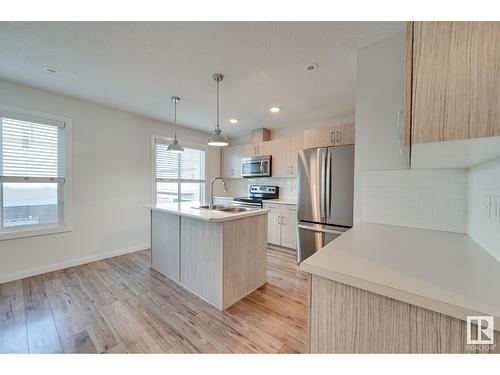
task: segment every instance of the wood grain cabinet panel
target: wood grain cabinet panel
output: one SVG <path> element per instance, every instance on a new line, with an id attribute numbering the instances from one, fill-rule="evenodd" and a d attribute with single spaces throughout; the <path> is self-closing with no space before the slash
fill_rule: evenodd
<path id="1" fill-rule="evenodd" d="M 172 215 L 165 215 L 156 211 L 151 211 L 151 246 L 152 250 L 151 255 L 152 256 L 151 263 L 153 268 L 175 281 L 179 283 L 180 275 L 180 228 L 179 217 Z"/>
<path id="2" fill-rule="evenodd" d="M 354 144 L 355 142 L 355 133 L 354 129 L 355 129 L 353 124 L 349 124 L 345 125 L 341 125 L 334 128 L 335 142 L 335 146 L 350 145 Z"/>
<path id="3" fill-rule="evenodd" d="M 329 146 L 333 146 L 335 142 L 334 135 L 334 127 L 327 127 L 325 128 L 316 129 L 308 130 L 304 131 L 304 148 L 324 147 Z"/>
<path id="4" fill-rule="evenodd" d="M 309 296 L 310 305 L 309 314 L 309 353 L 476 353 L 477 348 L 467 346 L 466 333 L 466 322 L 449 316 L 341 283 L 312 275 Z M 489 348 L 490 352 L 499 353 L 500 349 L 497 343 L 497 347 Z M 500 332 L 495 330 L 495 343 L 500 339 Z"/>
<path id="5" fill-rule="evenodd" d="M 406 111 L 411 113 L 411 125 L 412 143 L 426 143 L 500 135 L 500 22 L 415 22 L 409 25 L 407 43 L 412 43 L 411 50 L 407 49 L 407 69 L 406 80 L 411 79 L 411 84 L 406 83 L 407 88 L 411 86 L 411 104 L 406 100 Z"/>
<path id="6" fill-rule="evenodd" d="M 354 136 L 354 124 L 347 124 L 343 125 L 338 125 L 330 127 L 308 130 L 304 131 L 304 140 L 303 147 L 306 148 L 323 147 L 347 145 L 353 144 L 355 143 Z"/>

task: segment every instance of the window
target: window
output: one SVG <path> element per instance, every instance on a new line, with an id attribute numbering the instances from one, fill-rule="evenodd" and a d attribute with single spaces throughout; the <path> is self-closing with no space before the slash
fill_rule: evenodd
<path id="1" fill-rule="evenodd" d="M 155 146 L 155 194 L 157 203 L 184 202 L 191 202 L 193 201 L 204 202 L 205 198 L 205 151 L 193 148 L 184 147 L 184 153 L 179 153 L 167 152 L 168 141 L 159 139 L 156 139 Z"/>
<path id="2" fill-rule="evenodd" d="M 0 110 L 0 235 L 4 238 L 6 233 L 18 232 L 24 232 L 58 226 L 62 226 L 66 223 L 64 205 L 66 188 L 65 157 L 66 144 L 65 139 L 66 125 L 65 121 L 39 117 L 26 114 Z"/>

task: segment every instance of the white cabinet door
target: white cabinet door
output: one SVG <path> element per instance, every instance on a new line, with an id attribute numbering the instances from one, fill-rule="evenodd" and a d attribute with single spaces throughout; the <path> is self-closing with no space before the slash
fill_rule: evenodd
<path id="1" fill-rule="evenodd" d="M 248 156 L 247 151 L 248 147 L 245 145 L 242 146 L 238 146 L 226 147 L 222 150 L 223 154 L 223 177 L 228 178 L 241 178 L 241 157 Z"/>
<path id="2" fill-rule="evenodd" d="M 264 208 L 270 209 L 268 216 L 268 243 L 278 245 L 280 245 L 281 241 L 281 207 L 277 205 L 264 204 Z"/>
<path id="3" fill-rule="evenodd" d="M 288 140 L 288 170 L 289 172 L 287 176 L 292 177 L 297 177 L 298 154 L 299 150 L 303 149 L 304 141 L 304 137 L 294 137 L 289 139 Z"/>
<path id="4" fill-rule="evenodd" d="M 223 177 L 228 178 L 234 178 L 235 176 L 235 172 L 233 167 L 234 161 L 235 147 L 227 147 L 222 150 L 223 154 Z"/>
<path id="5" fill-rule="evenodd" d="M 272 177 L 290 177 L 289 152 L 289 139 L 279 139 L 272 141 L 271 145 L 272 165 Z"/>
<path id="6" fill-rule="evenodd" d="M 289 248 L 296 249 L 297 223 L 297 211 L 295 207 L 287 206 L 283 206 L 282 210 L 281 227 L 281 246 Z"/>

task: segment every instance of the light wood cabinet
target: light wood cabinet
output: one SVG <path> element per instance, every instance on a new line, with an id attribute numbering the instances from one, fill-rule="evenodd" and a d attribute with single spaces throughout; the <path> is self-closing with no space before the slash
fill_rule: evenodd
<path id="1" fill-rule="evenodd" d="M 262 155 L 272 155 L 272 177 L 296 177 L 297 173 L 297 163 L 298 151 L 303 148 L 303 137 L 293 137 L 277 140 L 260 142 L 256 144 L 249 144 L 237 146 L 232 146 L 226 147 L 222 150 L 223 168 L 223 177 L 228 178 L 241 178 L 241 159 L 244 157 Z"/>
<path id="2" fill-rule="evenodd" d="M 341 125 L 336 127 L 334 127 L 334 145 L 336 146 L 347 145 L 351 145 L 355 143 L 355 139 L 354 126 L 355 125 L 349 124 L 345 125 Z"/>
<path id="3" fill-rule="evenodd" d="M 415 144 L 494 136 L 500 136 L 500 37 L 500 22 L 409 22 L 407 29 L 405 112 L 405 142 Z"/>
<path id="4" fill-rule="evenodd" d="M 296 249 L 297 214 L 296 206 L 292 205 L 265 203 L 263 203 L 264 208 L 270 209 L 268 216 L 268 243 L 279 246 Z"/>
<path id="5" fill-rule="evenodd" d="M 290 138 L 288 148 L 289 152 L 288 155 L 288 163 L 290 167 L 290 172 L 286 176 L 293 177 L 297 177 L 298 156 L 299 150 L 303 149 L 304 141 L 304 137 L 294 137 Z"/>
<path id="6" fill-rule="evenodd" d="M 293 137 L 291 138 L 279 139 L 271 142 L 271 154 L 273 159 L 272 163 L 272 177 L 296 177 L 297 173 L 298 152 L 303 146 L 303 137 Z"/>
<path id="7" fill-rule="evenodd" d="M 245 156 L 269 155 L 271 152 L 271 141 L 264 141 L 266 142 L 261 142 L 253 144 L 245 145 L 245 150 L 246 154 Z"/>
<path id="8" fill-rule="evenodd" d="M 288 206 L 283 206 L 281 213 L 281 246 L 289 248 L 296 249 L 297 229 L 297 211 L 296 207 Z"/>
<path id="9" fill-rule="evenodd" d="M 237 178 L 241 177 L 241 159 L 244 149 L 242 146 L 231 146 L 223 149 L 223 177 L 228 178 Z"/>
<path id="10" fill-rule="evenodd" d="M 278 245 L 280 245 L 281 241 L 281 208 L 277 205 L 272 205 L 264 204 L 264 208 L 270 209 L 268 216 L 268 243 Z"/>
<path id="11" fill-rule="evenodd" d="M 354 133 L 355 131 L 354 124 L 345 124 L 336 126 L 323 128 L 307 130 L 304 133 L 304 148 L 322 147 L 346 145 L 354 144 Z"/>

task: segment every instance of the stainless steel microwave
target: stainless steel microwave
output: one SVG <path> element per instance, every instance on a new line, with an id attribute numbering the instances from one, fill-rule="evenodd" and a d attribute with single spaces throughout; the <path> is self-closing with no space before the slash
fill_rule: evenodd
<path id="1" fill-rule="evenodd" d="M 271 155 L 263 155 L 260 156 L 245 157 L 241 159 L 241 173 L 242 177 L 250 178 L 253 177 L 271 177 Z"/>

